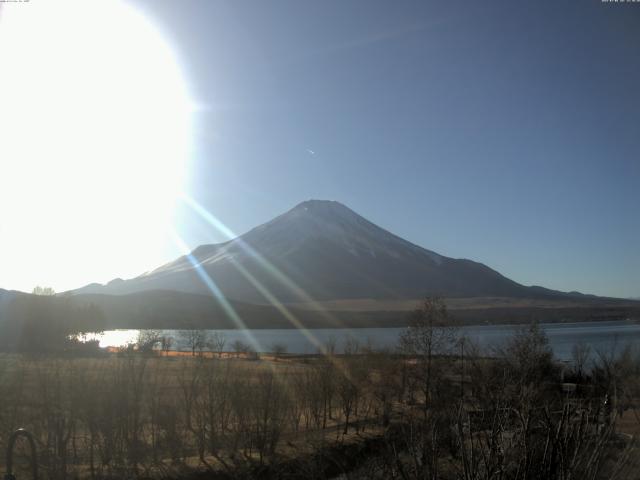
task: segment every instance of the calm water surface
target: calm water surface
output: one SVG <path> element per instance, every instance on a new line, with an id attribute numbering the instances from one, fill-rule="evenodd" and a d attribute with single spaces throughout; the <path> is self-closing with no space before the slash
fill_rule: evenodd
<path id="1" fill-rule="evenodd" d="M 289 353 L 318 353 L 318 346 L 335 341 L 337 351 L 341 352 L 349 339 L 356 339 L 361 345 L 370 344 L 377 348 L 394 348 L 405 328 L 361 328 L 359 329 L 316 329 L 303 331 L 291 329 L 227 330 L 210 330 L 209 333 L 220 332 L 226 339 L 226 349 L 231 350 L 231 345 L 236 339 L 251 344 L 257 351 L 268 352 L 274 344 L 285 344 Z M 577 343 L 582 342 L 590 345 L 593 351 L 611 352 L 628 344 L 640 346 L 640 324 L 629 321 L 610 321 L 606 322 L 592 322 L 541 324 L 549 339 L 550 344 L 557 358 L 563 360 L 570 360 L 572 347 Z M 506 325 L 479 325 L 463 327 L 460 332 L 480 346 L 485 353 L 490 353 L 492 349 L 501 345 L 521 327 Z M 101 347 L 120 346 L 135 342 L 139 330 L 111 330 L 98 336 Z M 178 331 L 166 330 L 161 333 L 174 338 L 173 348 L 188 350 L 187 346 L 181 340 Z"/>

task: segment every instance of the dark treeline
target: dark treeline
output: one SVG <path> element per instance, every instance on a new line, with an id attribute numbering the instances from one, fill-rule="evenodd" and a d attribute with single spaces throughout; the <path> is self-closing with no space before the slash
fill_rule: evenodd
<path id="1" fill-rule="evenodd" d="M 106 325 L 104 315 L 100 308 L 92 304 L 76 305 L 70 298 L 47 295 L 21 295 L 13 299 L 7 309 L 2 311 L 0 318 L 0 351 L 11 352 L 30 352 L 39 353 L 66 350 L 74 348 L 78 349 L 87 348 L 75 340 L 74 336 L 81 333 L 102 331 Z"/>
<path id="2" fill-rule="evenodd" d="M 94 329 L 171 329 L 178 330 L 186 328 L 207 329 L 232 329 L 238 327 L 217 300 L 211 296 L 165 291 L 150 291 L 127 295 L 80 294 L 56 296 L 56 301 L 66 301 L 78 311 L 90 307 L 100 310 L 103 315 L 97 320 L 92 316 L 86 316 L 86 323 L 80 327 L 87 329 L 92 325 Z M 497 307 L 488 299 L 477 299 L 479 305 L 465 304 L 463 309 L 455 299 L 451 299 L 449 315 L 458 323 L 468 325 L 486 324 L 527 324 L 533 322 L 602 321 L 640 318 L 640 303 L 615 299 L 591 299 L 585 297 L 567 302 L 549 303 L 542 306 L 535 306 L 535 302 L 514 299 Z M 347 309 L 330 311 L 334 323 L 328 324 L 326 315 L 321 312 L 288 305 L 288 310 L 307 328 L 407 327 L 407 312 L 389 306 L 389 310 L 358 311 Z M 249 328 L 294 328 L 291 322 L 274 305 L 256 305 L 230 300 L 233 307 Z M 3 301 L 0 291 L 0 326 L 3 318 L 10 315 L 10 300 Z M 15 294 L 15 298 L 22 298 L 23 303 L 27 301 L 25 294 Z"/>
<path id="3" fill-rule="evenodd" d="M 335 355 L 335 343 L 325 345 L 318 356 L 294 358 L 277 349 L 276 355 L 261 359 L 259 355 L 203 356 L 194 348 L 191 356 L 178 357 L 142 349 L 94 358 L 50 354 L 46 356 L 6 354 L 0 358 L 0 449 L 4 448 L 11 430 L 26 426 L 37 438 L 43 478 L 55 479 L 156 478 L 334 478 L 492 480 L 633 478 L 640 463 L 638 443 L 619 429 L 623 418 L 626 428 L 640 429 L 637 400 L 640 396 L 640 357 L 629 348 L 614 352 L 591 352 L 586 344 L 576 347 L 572 366 L 560 365 L 553 357 L 544 334 L 535 324 L 522 329 L 489 358 L 477 351 L 471 339 L 460 338 L 442 302 L 428 299 L 414 314 L 396 352 L 377 351 L 349 338 L 343 355 Z"/>

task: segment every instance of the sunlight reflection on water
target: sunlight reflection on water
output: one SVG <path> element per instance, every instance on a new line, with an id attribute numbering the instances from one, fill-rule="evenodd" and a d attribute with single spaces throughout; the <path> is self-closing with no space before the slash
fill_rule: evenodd
<path id="1" fill-rule="evenodd" d="M 82 341 L 91 341 L 98 340 L 100 348 L 115 347 L 123 347 L 127 345 L 135 343 L 138 337 L 140 330 L 110 330 L 100 333 L 90 333 L 82 336 Z"/>

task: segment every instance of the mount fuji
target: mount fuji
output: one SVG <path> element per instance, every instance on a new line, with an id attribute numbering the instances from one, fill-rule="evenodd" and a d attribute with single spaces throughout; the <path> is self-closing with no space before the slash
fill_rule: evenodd
<path id="1" fill-rule="evenodd" d="M 437 295 L 450 298 L 471 297 L 501 297 L 543 299 L 575 297 L 581 294 L 557 292 L 539 287 L 526 287 L 511 280 L 483 264 L 469 260 L 449 258 L 411 243 L 372 223 L 342 204 L 334 201 L 310 200 L 299 204 L 289 211 L 235 239 L 224 243 L 198 246 L 192 253 L 131 280 L 115 280 L 105 285 L 92 284 L 73 292 L 77 294 L 94 293 L 120 295 L 155 290 L 167 290 L 195 294 L 211 294 L 212 285 L 228 299 L 255 304 L 269 304 L 275 299 L 283 303 L 303 303 L 313 301 L 342 301 L 350 299 L 399 300 L 419 299 L 427 295 Z"/>

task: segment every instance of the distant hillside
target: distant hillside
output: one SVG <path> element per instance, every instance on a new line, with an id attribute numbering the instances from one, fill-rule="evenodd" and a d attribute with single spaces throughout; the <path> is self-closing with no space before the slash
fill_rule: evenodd
<path id="1" fill-rule="evenodd" d="M 13 292 L 2 289 L 0 289 L 0 320 L 2 320 L 2 312 L 6 310 L 8 307 L 11 301 L 15 298 L 17 292 Z"/>
<path id="2" fill-rule="evenodd" d="M 91 294 L 74 296 L 70 299 L 77 307 L 96 305 L 105 314 L 104 328 L 156 328 L 177 329 L 188 328 L 233 329 L 241 327 L 212 296 L 171 291 L 153 291 L 124 295 L 111 295 Z M 230 306 L 244 325 L 250 328 L 295 328 L 301 325 L 308 328 L 373 327 L 401 327 L 407 325 L 409 312 L 418 306 L 420 300 L 382 303 L 367 301 L 355 306 L 348 302 L 329 303 L 290 305 L 286 306 L 286 313 L 271 305 L 256 305 L 230 301 Z M 640 302 L 618 301 L 589 301 L 521 300 L 490 298 L 470 299 L 449 299 L 447 303 L 453 319 L 466 324 L 489 323 L 528 323 L 534 320 L 542 322 L 619 320 L 630 318 L 640 319 Z"/>
<path id="3" fill-rule="evenodd" d="M 294 304 L 285 306 L 259 305 L 230 301 L 226 309 L 213 296 L 171 291 L 149 291 L 123 295 L 85 294 L 50 297 L 38 297 L 28 294 L 0 294 L 0 347 L 10 331 L 15 336 L 26 327 L 26 331 L 40 330 L 40 322 L 50 326 L 52 319 L 62 328 L 94 330 L 126 328 L 177 329 L 206 328 L 213 329 L 258 328 L 295 328 L 302 326 L 307 328 L 374 327 L 401 327 L 407 325 L 409 312 L 418 306 L 420 300 L 347 300 Z M 502 298 L 459 298 L 446 300 L 454 320 L 467 324 L 488 323 L 527 323 L 533 320 L 542 322 L 640 319 L 640 302 L 593 299 L 589 301 L 571 300 L 567 301 Z M 30 311 L 28 305 L 36 299 L 42 311 L 38 318 L 24 317 Z"/>

